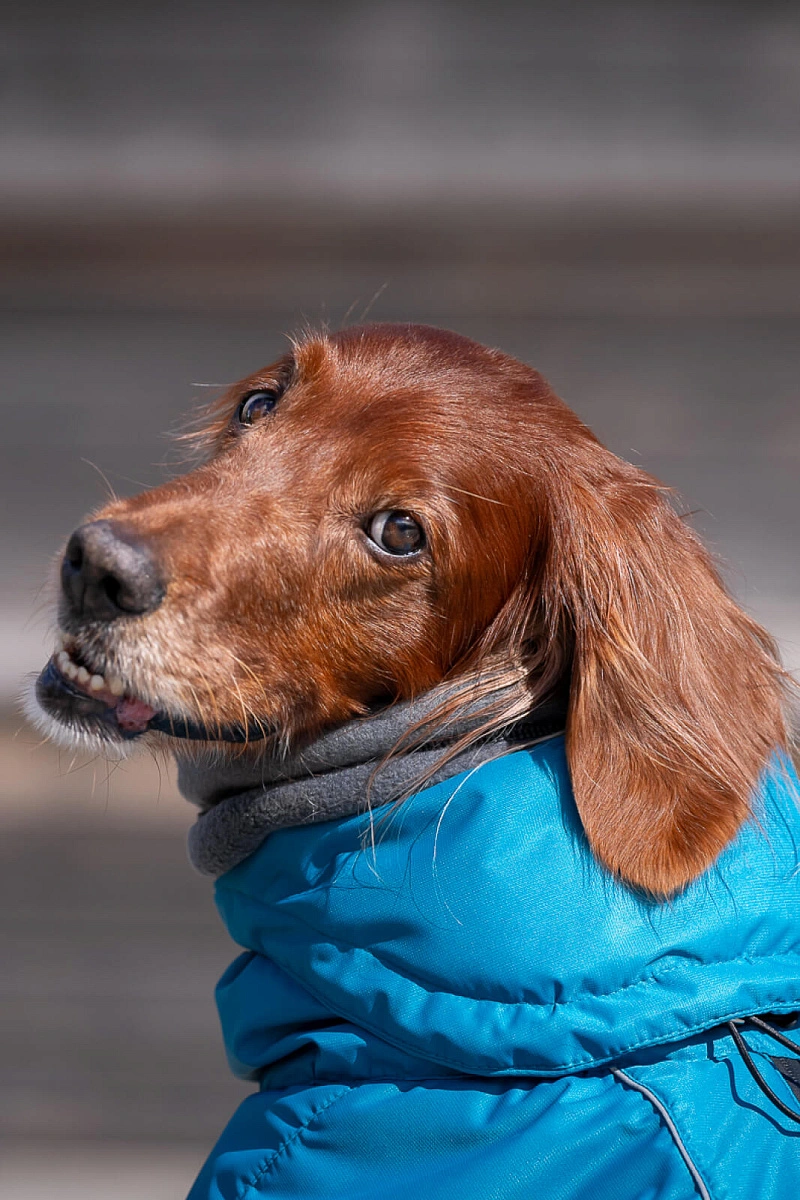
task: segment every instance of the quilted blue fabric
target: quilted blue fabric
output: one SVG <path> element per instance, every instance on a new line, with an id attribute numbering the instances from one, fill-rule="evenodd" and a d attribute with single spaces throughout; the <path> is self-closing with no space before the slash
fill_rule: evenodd
<path id="1" fill-rule="evenodd" d="M 706 874 L 669 903 L 653 903 L 610 878 L 591 856 L 576 812 L 560 737 L 422 791 L 395 810 L 274 833 L 253 856 L 217 881 L 217 905 L 234 939 L 247 949 L 220 980 L 217 997 L 231 1067 L 261 1087 L 242 1103 L 202 1171 L 189 1200 L 253 1200 L 258 1196 L 383 1200 L 493 1200 L 723 1197 L 728 1200 L 795 1200 L 800 1194 L 800 1129 L 759 1090 L 723 1024 L 734 1017 L 800 1010 L 800 819 L 796 810 L 797 780 L 787 762 L 776 759 L 754 798 L 754 818 Z M 787 1105 L 800 1106 L 769 1055 L 791 1053 L 748 1029 L 744 1034 L 768 1083 Z"/>

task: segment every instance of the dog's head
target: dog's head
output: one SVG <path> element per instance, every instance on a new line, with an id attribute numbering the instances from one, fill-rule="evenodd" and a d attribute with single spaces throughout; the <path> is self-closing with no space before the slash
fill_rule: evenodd
<path id="1" fill-rule="evenodd" d="M 707 555 L 653 479 L 608 452 L 533 369 L 454 334 L 412 325 L 376 325 L 303 338 L 282 360 L 236 384 L 216 407 L 208 433 L 209 455 L 193 472 L 131 499 L 111 503 L 71 536 L 61 565 L 60 645 L 35 686 L 39 715 L 52 735 L 114 747 L 138 739 L 186 738 L 218 744 L 266 738 L 290 745 L 398 698 L 415 697 L 447 679 L 469 678 L 486 703 L 487 724 L 499 727 L 571 672 L 567 751 L 578 809 L 595 854 L 623 879 L 659 895 L 673 891 L 706 869 L 748 814 L 748 797 L 772 749 L 785 741 L 780 670 L 769 637 L 727 596 Z M 509 681 L 523 682 L 509 708 Z"/>

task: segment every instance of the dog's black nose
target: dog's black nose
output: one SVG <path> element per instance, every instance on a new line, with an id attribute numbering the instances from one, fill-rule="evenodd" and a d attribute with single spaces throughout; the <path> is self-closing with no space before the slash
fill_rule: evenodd
<path id="1" fill-rule="evenodd" d="M 108 621 L 124 615 L 141 615 L 155 610 L 163 600 L 165 588 L 152 552 L 147 546 L 111 521 L 97 520 L 80 526 L 70 537 L 61 566 L 61 582 L 63 594 L 72 615 L 89 619 Z"/>

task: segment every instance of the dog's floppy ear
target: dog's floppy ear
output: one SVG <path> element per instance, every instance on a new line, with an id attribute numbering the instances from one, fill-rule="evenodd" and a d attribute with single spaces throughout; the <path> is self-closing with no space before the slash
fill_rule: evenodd
<path id="1" fill-rule="evenodd" d="M 783 701 L 784 678 L 771 639 L 727 594 L 706 551 L 673 509 L 657 482 L 594 443 L 590 451 L 550 478 L 548 547 L 539 580 L 541 612 L 549 623 L 551 644 L 569 642 L 573 658 L 567 752 L 577 806 L 591 847 L 599 860 L 624 881 L 659 897 L 674 893 L 705 870 L 734 836 L 748 814 L 750 794 L 772 751 L 786 741 Z"/>

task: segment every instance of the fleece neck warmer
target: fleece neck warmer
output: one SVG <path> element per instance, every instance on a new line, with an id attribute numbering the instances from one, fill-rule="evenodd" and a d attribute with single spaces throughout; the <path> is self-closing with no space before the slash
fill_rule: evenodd
<path id="1" fill-rule="evenodd" d="M 566 720 L 566 689 L 561 689 L 512 726 L 461 751 L 437 768 L 447 749 L 485 722 L 478 709 L 467 709 L 459 718 L 439 727 L 417 745 L 412 735 L 409 748 L 390 753 L 418 723 L 425 720 L 443 698 L 440 690 L 414 701 L 397 703 L 369 717 L 355 720 L 326 733 L 291 757 L 264 750 L 178 758 L 178 783 L 183 796 L 201 809 L 188 837 L 189 859 L 200 873 L 219 877 L 251 855 L 271 832 L 282 828 L 313 824 L 344 817 L 395 801 L 423 778 L 427 787 L 470 770 L 491 759 L 564 731 Z"/>

